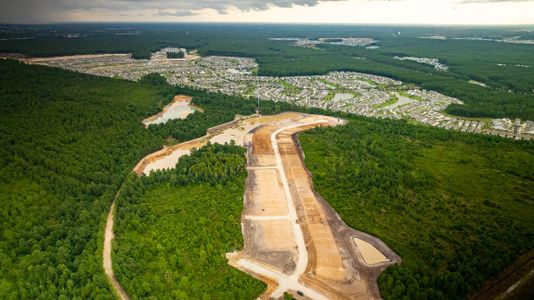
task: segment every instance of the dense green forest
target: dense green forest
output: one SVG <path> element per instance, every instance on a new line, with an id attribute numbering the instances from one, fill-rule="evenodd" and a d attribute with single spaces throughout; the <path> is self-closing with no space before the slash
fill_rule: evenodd
<path id="1" fill-rule="evenodd" d="M 139 159 L 158 148 L 169 138 L 182 141 L 204 135 L 207 128 L 233 119 L 234 114 L 252 114 L 256 107 L 252 100 L 168 86 L 161 76 L 151 75 L 137 83 L 93 76 L 0 60 L 0 214 L 0 299 L 39 298 L 113 298 L 101 265 L 101 243 L 105 215 L 119 188 L 124 187 L 118 202 L 118 228 L 114 261 L 119 279 L 131 295 L 165 297 L 161 286 L 127 256 L 137 257 L 148 270 L 169 270 L 158 275 L 166 288 L 173 281 L 171 298 L 252 298 L 264 288 L 262 284 L 226 265 L 223 253 L 242 247 L 238 221 L 242 203 L 244 167 L 243 149 L 233 146 L 209 146 L 180 161 L 178 169 L 140 178 L 128 174 Z M 351 226 L 379 236 L 403 258 L 403 265 L 388 269 L 379 282 L 385 298 L 460 298 L 477 289 L 483 281 L 498 273 L 519 255 L 533 248 L 534 234 L 532 194 L 534 187 L 534 148 L 532 142 L 521 142 L 410 125 L 402 121 L 371 119 L 340 115 L 351 120 L 349 125 L 332 129 L 320 129 L 301 135 L 307 165 L 313 173 L 316 187 Z M 182 93 L 193 96 L 193 103 L 203 108 L 185 119 L 145 128 L 140 121 L 162 109 L 175 95 Z M 262 111 L 267 114 L 288 110 L 306 110 L 283 103 L 262 102 Z M 190 247 L 197 251 L 194 257 L 183 254 Z M 166 256 L 172 249 L 178 249 L 174 256 Z M 230 286 L 219 293 L 219 286 Z M 308 110 L 328 114 L 332 112 Z"/>
<path id="2" fill-rule="evenodd" d="M 159 89 L 144 84 L 100 78 L 42 67 L 28 66 L 9 61 L 0 61 L 0 204 L 0 299 L 62 299 L 113 298 L 102 269 L 100 244 L 104 215 L 123 180 L 140 157 L 160 147 L 161 139 L 145 130 L 138 120 L 158 109 L 158 103 L 168 101 Z"/>
<path id="3" fill-rule="evenodd" d="M 139 120 L 160 111 L 178 92 L 187 92 L 166 85 L 159 76 L 149 76 L 138 83 L 79 74 L 51 68 L 25 65 L 11 61 L 0 61 L 0 167 L 0 213 L 0 299 L 38 298 L 111 298 L 111 292 L 101 266 L 102 231 L 105 214 L 122 183 L 139 159 L 161 147 L 167 135 L 158 131 L 157 127 L 146 130 Z M 233 119 L 234 113 L 247 113 L 254 110 L 252 101 L 188 90 L 198 104 L 206 108 L 205 113 L 196 113 L 190 117 L 190 127 L 181 128 L 179 135 L 171 134 L 181 141 L 203 135 L 208 127 Z"/>
<path id="4" fill-rule="evenodd" d="M 312 173 L 316 189 L 334 208 L 350 226 L 377 236 L 402 257 L 401 265 L 388 268 L 379 278 L 380 291 L 385 299 L 462 299 L 479 288 L 484 281 L 498 274 L 518 257 L 534 248 L 534 196 L 534 142 L 516 142 L 495 137 L 469 135 L 422 126 L 413 126 L 400 121 L 362 119 L 350 119 L 348 126 L 317 129 L 301 134 L 300 138 L 305 154 L 305 163 Z"/>
<path id="5" fill-rule="evenodd" d="M 245 149 L 234 145 L 208 145 L 180 159 L 175 170 L 161 171 L 148 177 L 144 176 L 140 178 L 132 177 L 125 186 L 117 202 L 116 237 L 114 252 L 114 269 L 121 284 L 132 298 L 177 299 L 254 299 L 266 288 L 264 284 L 228 265 L 225 254 L 243 248 L 240 220 L 243 204 L 244 182 L 246 171 Z"/>
<path id="6" fill-rule="evenodd" d="M 111 26 L 104 24 L 70 24 L 41 27 L 7 26 L 0 36 L 7 40 L 0 41 L 0 52 L 18 52 L 39 56 L 102 52 L 127 53 L 132 52 L 136 58 L 148 58 L 152 52 L 166 46 L 172 46 L 197 49 L 201 55 L 230 55 L 252 57 L 260 63 L 258 75 L 279 76 L 321 74 L 337 70 L 366 72 L 390 77 L 437 91 L 461 99 L 466 105 L 453 105 L 446 109 L 448 113 L 470 117 L 508 117 L 534 120 L 534 46 L 470 40 L 431 40 L 418 38 L 425 35 L 439 34 L 451 37 L 480 37 L 493 38 L 519 36 L 526 39 L 534 37 L 527 27 L 424 27 L 390 26 L 265 25 L 205 24 L 115 24 Z M 370 50 L 364 48 L 327 45 L 322 45 L 315 49 L 296 47 L 285 41 L 274 41 L 267 39 L 273 37 L 312 37 L 372 37 L 378 40 L 379 49 Z M 450 67 L 448 72 L 438 72 L 433 67 L 412 62 L 395 60 L 394 56 L 411 56 L 437 58 Z M 469 79 L 485 83 L 488 87 L 469 84 Z M 65 38 L 65 34 L 81 34 L 80 38 Z M 31 38 L 26 40 L 8 40 L 21 37 Z"/>
<path id="7" fill-rule="evenodd" d="M 159 149 L 168 137 L 177 143 L 204 135 L 209 127 L 232 120 L 236 114 L 251 114 L 256 110 L 255 101 L 169 86 L 160 75 L 149 75 L 138 83 L 86 75 L 50 68 L 26 65 L 11 61 L 0 61 L 0 169 L 0 210 L 2 217 L 0 221 L 0 299 L 38 298 L 113 298 L 101 266 L 102 231 L 106 213 L 117 192 L 136 163 L 145 155 Z M 192 95 L 194 103 L 205 110 L 191 115 L 185 120 L 177 120 L 145 129 L 140 120 L 160 111 L 175 95 L 182 93 Z M 232 200 L 239 190 L 235 176 L 228 176 L 233 180 L 227 194 L 217 189 L 217 196 Z M 265 102 L 263 113 L 274 113 L 289 109 L 290 105 Z M 232 240 L 231 245 L 237 245 L 239 240 Z"/>
<path id="8" fill-rule="evenodd" d="M 178 51 L 180 52 L 167 52 L 167 58 L 172 59 L 180 59 L 185 57 L 185 55 L 183 51 Z"/>

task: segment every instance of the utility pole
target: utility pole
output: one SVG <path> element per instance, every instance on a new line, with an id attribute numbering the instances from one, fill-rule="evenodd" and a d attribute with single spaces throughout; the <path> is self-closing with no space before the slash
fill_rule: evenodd
<path id="1" fill-rule="evenodd" d="M 260 101 L 258 96 L 257 99 L 257 108 L 256 113 L 259 114 L 260 114 Z"/>

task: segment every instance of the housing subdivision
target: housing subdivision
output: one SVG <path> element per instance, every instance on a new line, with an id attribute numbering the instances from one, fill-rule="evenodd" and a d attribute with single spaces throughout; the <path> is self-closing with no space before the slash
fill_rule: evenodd
<path id="1" fill-rule="evenodd" d="M 313 48 L 318 45 L 323 44 L 327 44 L 343 46 L 358 47 L 366 47 L 369 49 L 376 49 L 380 46 L 376 45 L 377 41 L 372 38 L 362 37 L 348 37 L 350 38 L 342 37 L 337 38 L 320 38 L 316 39 L 300 38 L 269 38 L 270 40 L 291 42 L 294 45 L 300 47 L 308 47 Z"/>
<path id="2" fill-rule="evenodd" d="M 281 101 L 303 106 L 320 108 L 380 118 L 404 119 L 432 126 L 474 133 L 497 135 L 517 139 L 534 139 L 534 122 L 530 121 L 502 119 L 465 119 L 443 113 L 447 106 L 453 104 L 464 104 L 459 100 L 433 91 L 421 89 L 386 77 L 354 72 L 333 72 L 325 75 L 278 77 L 257 76 L 258 64 L 252 58 L 215 56 L 201 57 L 184 49 L 176 48 L 165 48 L 151 55 L 151 59 L 134 59 L 128 54 L 111 54 L 83 55 L 41 58 L 19 58 L 26 63 L 51 66 L 94 75 L 126 79 L 135 81 L 150 73 L 158 73 L 165 77 L 170 84 L 206 90 L 212 92 L 256 98 L 262 100 Z M 169 59 L 167 52 L 184 52 L 184 58 Z"/>
<path id="3" fill-rule="evenodd" d="M 430 65 L 434 67 L 437 71 L 447 72 L 448 70 L 448 66 L 439 62 L 440 61 L 436 58 L 432 58 L 414 57 L 403 57 L 395 56 L 394 58 L 398 60 L 405 61 L 410 61 L 422 64 Z"/>

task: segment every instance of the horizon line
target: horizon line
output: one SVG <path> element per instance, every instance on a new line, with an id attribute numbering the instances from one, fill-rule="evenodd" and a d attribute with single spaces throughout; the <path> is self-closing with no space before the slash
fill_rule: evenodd
<path id="1" fill-rule="evenodd" d="M 441 23 L 437 24 L 423 23 L 337 23 L 321 22 L 317 23 L 309 22 L 297 22 L 293 23 L 275 22 L 244 22 L 228 21 L 230 22 L 220 21 L 215 22 L 207 21 L 167 21 L 163 22 L 159 21 L 63 21 L 65 22 L 21 23 L 6 23 L 0 22 L 0 26 L 31 26 L 64 25 L 102 24 L 137 24 L 141 25 L 160 24 L 191 25 L 201 24 L 230 25 L 296 25 L 319 26 L 323 25 L 332 26 L 411 26 L 418 27 L 423 26 L 438 27 L 442 26 L 451 27 L 457 26 L 486 27 L 509 27 L 534 26 L 534 23 L 521 24 L 507 23 L 494 23 L 496 24 L 484 23 L 473 24 L 469 23 Z"/>

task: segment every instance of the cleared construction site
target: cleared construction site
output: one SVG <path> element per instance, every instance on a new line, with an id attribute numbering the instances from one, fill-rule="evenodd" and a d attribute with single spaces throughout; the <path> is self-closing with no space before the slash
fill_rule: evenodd
<path id="1" fill-rule="evenodd" d="M 345 123 L 341 119 L 323 116 L 303 114 L 286 114 L 287 118 L 264 124 L 254 129 L 245 137 L 244 144 L 248 150 L 248 174 L 244 199 L 245 207 L 242 218 L 242 228 L 245 239 L 245 246 L 242 252 L 228 254 L 230 264 L 266 282 L 270 286 L 260 298 L 265 299 L 282 297 L 285 291 L 297 296 L 315 299 L 380 299 L 376 278 L 387 266 L 399 262 L 400 258 L 377 238 L 349 228 L 326 202 L 314 190 L 310 175 L 303 162 L 303 154 L 297 139 L 298 133 L 318 126 L 337 126 Z"/>

